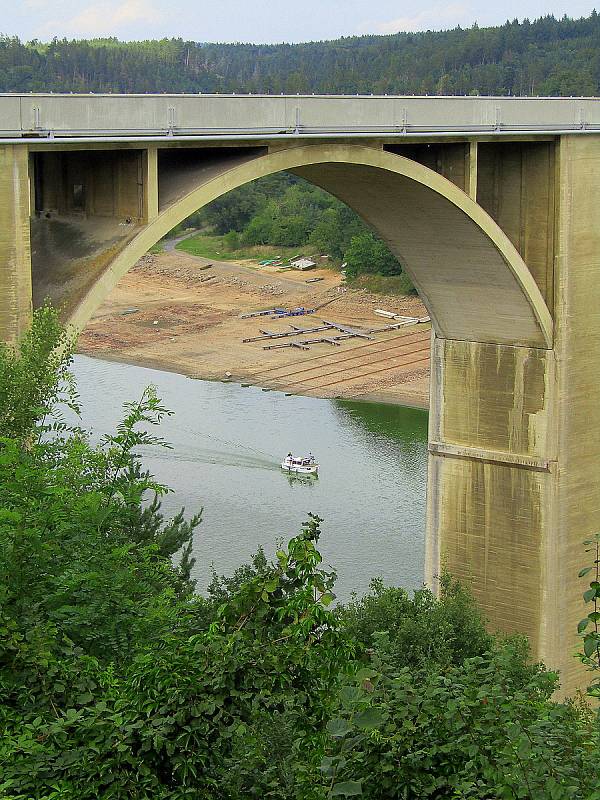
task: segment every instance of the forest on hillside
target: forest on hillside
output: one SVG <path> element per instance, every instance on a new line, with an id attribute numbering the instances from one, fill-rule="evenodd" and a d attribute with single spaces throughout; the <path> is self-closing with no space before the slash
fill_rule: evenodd
<path id="1" fill-rule="evenodd" d="M 565 17 L 559 20 L 549 15 L 531 22 L 514 20 L 499 27 L 456 29 L 446 31 L 373 35 L 291 45 L 220 44 L 168 39 L 154 41 L 124 42 L 112 39 L 23 43 L 17 37 L 0 37 L 0 91 L 187 92 L 345 93 L 547 95 L 596 95 L 600 93 L 600 18 L 595 11 L 589 17 L 576 20 Z"/>

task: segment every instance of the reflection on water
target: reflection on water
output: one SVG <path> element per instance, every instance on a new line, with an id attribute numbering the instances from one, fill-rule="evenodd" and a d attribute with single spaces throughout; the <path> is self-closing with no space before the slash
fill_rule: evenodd
<path id="1" fill-rule="evenodd" d="M 86 427 L 92 427 L 98 436 L 112 429 L 120 416 L 122 403 L 138 397 L 146 384 L 154 383 L 164 404 L 176 413 L 162 424 L 161 433 L 173 446 L 173 450 L 150 450 L 144 455 L 147 466 L 176 492 L 164 499 L 163 508 L 172 513 L 184 504 L 190 514 L 203 505 L 205 518 L 198 532 L 195 550 L 198 585 L 201 590 L 209 581 L 211 562 L 219 572 L 227 573 L 247 559 L 260 543 L 271 553 L 277 539 L 287 538 L 297 532 L 309 511 L 324 518 L 321 546 L 324 557 L 338 572 L 338 595 L 344 599 L 353 590 L 364 591 L 373 575 L 410 588 L 421 584 L 423 573 L 427 412 L 382 404 L 304 398 L 226 384 L 191 380 L 181 375 L 77 356 L 75 363 Z M 289 451 L 300 453 L 312 451 L 321 463 L 318 480 L 285 475 L 280 469 L 281 458 Z"/>
<path id="2" fill-rule="evenodd" d="M 293 474 L 288 472 L 283 474 L 291 488 L 297 487 L 308 488 L 316 488 L 318 480 L 318 475 L 309 475 Z"/>

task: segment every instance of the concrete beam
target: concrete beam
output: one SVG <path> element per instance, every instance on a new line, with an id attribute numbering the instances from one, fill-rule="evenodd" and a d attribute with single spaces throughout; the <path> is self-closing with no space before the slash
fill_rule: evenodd
<path id="1" fill-rule="evenodd" d="M 142 152 L 141 167 L 142 172 L 141 176 L 142 208 L 142 221 L 146 224 L 153 222 L 157 218 L 159 211 L 158 163 L 158 155 L 156 146 L 150 146 Z"/>
<path id="2" fill-rule="evenodd" d="M 468 135 L 483 133 L 502 135 L 507 132 L 540 136 L 549 132 L 562 133 L 570 130 L 583 132 L 600 127 L 600 103 L 597 98 L 562 98 L 370 96 L 302 95 L 187 95 L 183 94 L 141 95 L 97 94 L 74 95 L 40 94 L 0 94 L 0 137 L 76 138 L 99 136 L 119 139 L 152 135 L 204 137 L 266 134 L 272 137 L 335 134 L 365 135 L 387 133 L 402 138 L 432 133 L 441 138 L 457 133 Z"/>

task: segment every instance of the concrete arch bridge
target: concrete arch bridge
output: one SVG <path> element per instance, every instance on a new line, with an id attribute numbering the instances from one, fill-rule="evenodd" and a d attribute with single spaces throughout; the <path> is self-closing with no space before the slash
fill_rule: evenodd
<path id="1" fill-rule="evenodd" d="M 122 275 L 160 238 L 191 213 L 235 187 L 279 170 L 292 171 L 342 199 L 372 226 L 404 264 L 429 311 L 433 328 L 427 524 L 427 580 L 433 583 L 442 565 L 470 586 L 494 628 L 529 635 L 535 656 L 562 670 L 564 690 L 571 691 L 584 680 L 574 653 L 577 621 L 583 616 L 578 570 L 585 560 L 581 541 L 600 528 L 600 404 L 596 397 L 600 367 L 600 100 L 496 98 L 37 95 L 1 95 L 0 100 L 0 337 L 14 342 L 29 325 L 32 308 L 48 296 L 64 310 L 65 318 L 82 328 Z"/>

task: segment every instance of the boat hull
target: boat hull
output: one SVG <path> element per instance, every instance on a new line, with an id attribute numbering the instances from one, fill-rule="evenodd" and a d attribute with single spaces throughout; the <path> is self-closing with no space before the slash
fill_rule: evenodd
<path id="1" fill-rule="evenodd" d="M 292 474 L 307 475 L 318 475 L 318 465 L 302 466 L 304 465 L 290 465 L 283 463 L 281 465 L 281 469 L 285 472 Z"/>

